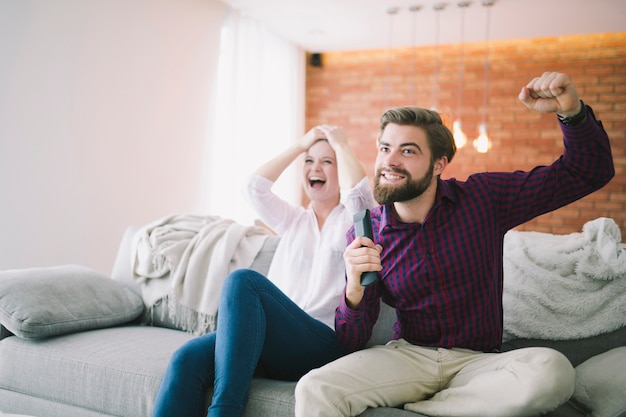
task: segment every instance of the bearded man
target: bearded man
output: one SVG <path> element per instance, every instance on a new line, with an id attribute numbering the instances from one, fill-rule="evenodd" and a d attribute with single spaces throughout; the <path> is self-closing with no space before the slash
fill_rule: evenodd
<path id="1" fill-rule="evenodd" d="M 541 415 L 567 401 L 574 391 L 574 371 L 569 361 L 557 351 L 545 348 L 529 348 L 500 353 L 503 329 L 502 297 L 503 281 L 503 241 L 507 231 L 540 215 L 564 206 L 601 188 L 615 175 L 608 136 L 591 109 L 583 103 L 569 77 L 563 73 L 549 72 L 533 79 L 521 89 L 518 99 L 531 110 L 556 114 L 563 134 L 564 152 L 554 163 L 527 171 L 476 173 L 464 181 L 440 178 L 456 151 L 452 134 L 435 111 L 411 107 L 391 109 L 381 116 L 374 194 L 381 206 L 371 210 L 373 238 L 355 237 L 353 228 L 348 234 L 348 245 L 344 255 L 347 280 L 344 297 L 335 313 L 335 326 L 339 342 L 352 353 L 306 374 L 296 387 L 296 416 L 334 417 L 359 415 L 369 407 L 401 407 L 430 416 L 473 417 L 516 417 Z M 393 327 L 393 340 L 386 345 L 364 349 L 379 313 L 381 299 L 396 309 L 397 320 Z M 364 271 L 379 271 L 380 279 L 370 286 L 361 286 L 360 277 Z"/>

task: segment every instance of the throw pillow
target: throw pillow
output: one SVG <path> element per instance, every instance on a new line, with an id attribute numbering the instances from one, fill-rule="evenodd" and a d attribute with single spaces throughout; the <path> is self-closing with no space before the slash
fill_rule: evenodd
<path id="1" fill-rule="evenodd" d="M 591 417 L 618 417 L 626 415 L 626 396 L 624 396 L 624 388 L 626 384 L 626 346 L 612 349 L 604 353 L 591 358 L 576 367 L 576 386 L 573 399 L 585 405 L 591 412 Z"/>
<path id="2" fill-rule="evenodd" d="M 24 338 L 39 338 L 122 324 L 136 319 L 143 313 L 144 305 L 140 296 L 128 288 L 120 284 L 101 273 L 85 267 L 74 265 L 63 265 L 54 267 L 19 269 L 0 271 L 0 324 L 17 336 Z"/>

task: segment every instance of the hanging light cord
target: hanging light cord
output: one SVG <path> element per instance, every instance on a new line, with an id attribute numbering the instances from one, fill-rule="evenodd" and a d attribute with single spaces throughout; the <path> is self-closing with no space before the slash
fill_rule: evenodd
<path id="1" fill-rule="evenodd" d="M 387 11 L 388 17 L 388 36 L 387 59 L 387 72 L 385 102 L 385 110 L 389 105 L 388 101 L 391 94 L 391 79 L 392 57 L 392 48 L 393 26 L 393 15 L 397 14 L 398 8 L 389 8 Z"/>
<path id="2" fill-rule="evenodd" d="M 417 13 L 421 8 L 421 6 L 412 6 L 408 9 L 413 13 L 412 20 L 412 32 L 413 52 L 413 56 L 411 68 L 411 72 L 413 75 L 413 81 L 410 88 L 410 99 L 412 103 L 416 103 L 417 70 L 416 66 L 417 58 L 417 29 Z"/>
<path id="3" fill-rule="evenodd" d="M 436 43 L 435 59 L 432 90 L 432 101 L 434 109 L 438 109 L 438 89 L 439 67 L 439 43 L 440 21 L 440 11 L 444 5 L 440 4 L 435 6 L 436 14 L 436 22 L 435 45 Z"/>
<path id="4" fill-rule="evenodd" d="M 461 120 L 462 98 L 462 89 L 464 69 L 464 47 L 465 17 L 465 8 L 467 7 L 467 3 L 460 3 L 459 5 L 461 8 L 461 28 L 460 55 L 458 73 L 458 86 L 457 115 L 457 119 Z"/>
<path id="5" fill-rule="evenodd" d="M 483 123 L 486 123 L 487 113 L 487 105 L 489 86 L 489 54 L 490 32 L 490 11 L 492 3 L 488 1 L 483 3 L 487 8 L 486 18 L 485 51 L 484 74 L 484 79 L 483 106 Z"/>

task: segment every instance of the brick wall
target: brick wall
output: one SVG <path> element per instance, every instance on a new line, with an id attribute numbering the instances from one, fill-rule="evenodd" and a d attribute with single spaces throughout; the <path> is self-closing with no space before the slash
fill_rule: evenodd
<path id="1" fill-rule="evenodd" d="M 549 164 L 562 153 L 562 141 L 556 117 L 529 111 L 517 99 L 519 91 L 529 80 L 545 71 L 558 71 L 566 73 L 572 78 L 582 99 L 592 106 L 611 138 L 616 170 L 616 177 L 601 190 L 579 201 L 520 226 L 518 230 L 531 230 L 561 234 L 581 231 L 584 223 L 598 217 L 612 217 L 626 234 L 626 59 L 626 32 L 585 36 L 575 36 L 509 41 L 491 41 L 487 49 L 484 42 L 430 47 L 323 53 L 321 67 L 308 66 L 306 90 L 306 128 L 322 123 L 342 125 L 347 131 L 353 146 L 371 178 L 375 156 L 379 117 L 386 108 L 403 105 L 436 106 L 450 127 L 459 112 L 469 144 L 459 150 L 443 176 L 464 179 L 473 172 L 528 169 L 540 164 Z M 493 148 L 486 154 L 477 153 L 471 144 L 484 114 Z M 489 68 L 486 112 L 483 111 L 485 56 L 488 56 Z M 460 63 L 464 65 L 461 94 L 459 88 Z"/>

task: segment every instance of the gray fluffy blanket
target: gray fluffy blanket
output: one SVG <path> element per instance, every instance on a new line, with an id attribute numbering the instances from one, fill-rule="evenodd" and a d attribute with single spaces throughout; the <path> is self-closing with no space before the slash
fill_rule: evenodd
<path id="1" fill-rule="evenodd" d="M 615 330 L 626 325 L 626 245 L 621 242 L 621 233 L 616 223 L 611 218 L 599 218 L 584 224 L 582 232 L 563 235 L 535 232 L 508 231 L 504 241 L 504 291 L 503 300 L 505 341 L 514 337 L 560 340 L 589 337 Z"/>

